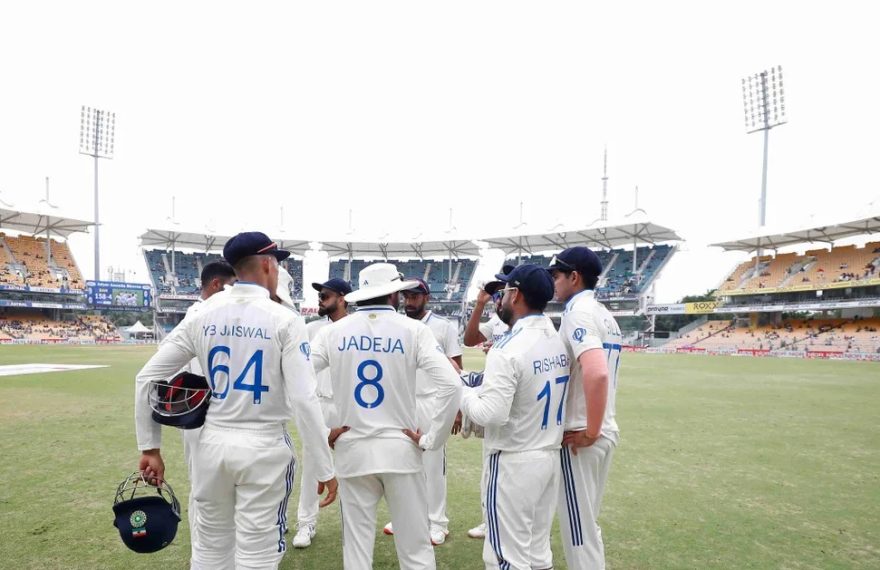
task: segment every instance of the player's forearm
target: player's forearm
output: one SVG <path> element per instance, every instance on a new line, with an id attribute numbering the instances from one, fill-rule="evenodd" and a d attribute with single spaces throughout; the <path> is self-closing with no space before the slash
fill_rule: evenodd
<path id="1" fill-rule="evenodd" d="M 601 427 L 604 419 L 607 401 L 608 383 L 608 376 L 607 371 L 585 371 L 583 375 L 583 388 L 586 396 L 587 418 L 587 435 L 590 437 L 598 437 L 601 433 Z"/>
<path id="2" fill-rule="evenodd" d="M 463 341 L 466 346 L 476 346 L 487 339 L 479 332 L 480 319 L 486 303 L 481 303 L 478 301 L 475 306 L 473 311 L 467 323 L 464 334 Z"/>
<path id="3" fill-rule="evenodd" d="M 302 439 L 304 454 L 308 456 L 310 461 L 314 461 L 314 471 L 319 481 L 327 481 L 335 476 L 333 461 L 327 441 L 327 437 L 330 429 L 325 425 L 318 397 L 314 396 L 310 398 L 301 398 L 295 401 L 295 422 Z"/>
<path id="4" fill-rule="evenodd" d="M 492 426 L 504 424 L 508 419 L 510 407 L 510 403 L 505 401 L 499 394 L 488 393 L 484 390 L 480 388 L 470 388 L 465 390 L 462 399 L 461 410 L 470 417 L 472 421 L 483 426 Z"/>
<path id="5" fill-rule="evenodd" d="M 429 430 L 421 439 L 419 443 L 423 449 L 439 449 L 445 444 L 450 434 L 451 428 L 460 406 L 461 396 L 461 387 L 458 375 L 453 372 L 449 363 L 446 371 L 442 374 L 442 378 L 435 380 L 437 387 L 434 398 L 436 408 Z"/>

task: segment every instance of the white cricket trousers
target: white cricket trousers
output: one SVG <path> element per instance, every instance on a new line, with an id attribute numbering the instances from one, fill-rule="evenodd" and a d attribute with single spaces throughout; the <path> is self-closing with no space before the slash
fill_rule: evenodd
<path id="1" fill-rule="evenodd" d="M 444 531 L 448 530 L 449 520 L 446 513 L 447 493 L 446 464 L 446 445 L 439 449 L 423 451 L 422 458 L 426 483 L 426 493 L 428 518 L 432 527 L 438 527 Z M 431 393 L 428 397 L 417 397 L 417 412 L 418 426 L 422 433 L 429 431 L 435 408 L 435 396 Z"/>
<path id="2" fill-rule="evenodd" d="M 300 462 L 302 475 L 300 493 L 297 511 L 297 528 L 308 524 L 316 525 L 319 511 L 320 496 L 317 492 L 318 480 L 314 468 L 314 464 L 303 449 L 302 457 Z M 337 427 L 330 424 L 335 423 L 335 407 L 331 398 L 319 397 L 325 424 L 329 427 Z"/>
<path id="3" fill-rule="evenodd" d="M 394 538 L 400 569 L 405 570 L 434 570 L 436 566 L 433 548 L 430 542 L 425 492 L 425 480 L 422 472 L 412 473 L 379 473 L 355 477 L 339 478 L 340 509 L 343 523 L 343 561 L 345 570 L 371 570 L 373 566 L 373 553 L 376 530 L 376 507 L 383 494 L 389 507 L 394 530 Z"/>
<path id="4" fill-rule="evenodd" d="M 550 569 L 553 565 L 550 537 L 560 477 L 559 450 L 534 450 L 519 452 L 494 452 L 488 456 L 487 493 L 487 535 L 484 543 L 483 558 L 486 569 L 517 570 Z"/>
<path id="5" fill-rule="evenodd" d="M 201 432 L 201 427 L 196 429 L 182 430 L 183 448 L 185 462 L 187 466 L 189 480 L 191 485 L 188 498 L 187 515 L 190 532 L 190 540 L 193 554 L 198 540 L 198 532 L 195 513 L 196 505 L 194 498 L 194 487 L 193 458 L 197 447 Z"/>
<path id="6" fill-rule="evenodd" d="M 557 509 L 565 558 L 569 569 L 604 570 L 605 566 L 604 544 L 602 540 L 601 530 L 597 522 L 615 445 L 609 438 L 601 437 L 592 446 L 578 449 L 577 455 L 572 454 L 566 446 L 559 452 L 562 474 Z"/>
<path id="7" fill-rule="evenodd" d="M 285 552 L 286 509 L 294 477 L 295 457 L 291 441 L 281 424 L 258 430 L 243 430 L 204 426 L 194 457 L 194 490 L 199 541 L 195 547 L 191 566 L 193 570 L 260 570 L 276 568 Z"/>

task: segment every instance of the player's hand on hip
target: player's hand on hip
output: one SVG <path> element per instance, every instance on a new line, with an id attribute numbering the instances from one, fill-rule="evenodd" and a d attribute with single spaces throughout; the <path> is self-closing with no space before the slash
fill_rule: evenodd
<path id="1" fill-rule="evenodd" d="M 318 483 L 318 494 L 319 496 L 323 494 L 326 489 L 327 493 L 326 497 L 319 502 L 319 507 L 322 508 L 327 506 L 334 502 L 337 496 L 338 486 L 337 480 L 335 477 L 330 480 Z"/>
<path id="2" fill-rule="evenodd" d="M 591 447 L 601 436 L 601 432 L 594 437 L 587 434 L 587 430 L 578 430 L 576 431 L 565 431 L 562 440 L 562 445 L 570 448 L 571 452 L 576 456 L 578 448 Z"/>
<path id="3" fill-rule="evenodd" d="M 346 426 L 331 428 L 328 438 L 328 444 L 331 449 L 335 449 L 335 443 L 338 438 L 344 433 L 350 430 L 350 427 Z"/>
<path id="4" fill-rule="evenodd" d="M 152 449 L 150 450 L 143 450 L 139 463 L 139 470 L 143 472 L 143 477 L 149 484 L 158 486 L 164 479 L 165 466 L 159 449 Z"/>
<path id="5" fill-rule="evenodd" d="M 420 439 L 422 436 L 422 432 L 418 429 L 414 431 L 409 429 L 404 429 L 403 432 L 407 437 L 409 437 L 418 447 Z"/>
<path id="6" fill-rule="evenodd" d="M 462 424 L 462 420 L 463 418 L 461 410 L 460 412 L 459 410 L 452 425 L 451 434 L 456 435 L 461 432 Z"/>

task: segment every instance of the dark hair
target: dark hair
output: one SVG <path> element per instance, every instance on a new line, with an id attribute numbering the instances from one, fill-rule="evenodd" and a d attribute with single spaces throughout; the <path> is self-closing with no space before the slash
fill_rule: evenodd
<path id="1" fill-rule="evenodd" d="M 217 261 L 213 261 L 204 265 L 200 277 L 203 288 L 208 283 L 209 283 L 215 278 L 219 278 L 223 280 L 227 280 L 236 277 L 235 271 L 230 264 L 221 260 Z"/>
<path id="2" fill-rule="evenodd" d="M 359 307 L 363 306 L 376 305 L 386 305 L 390 304 L 391 294 L 383 296 L 359 301 L 355 304 Z"/>
<path id="3" fill-rule="evenodd" d="M 549 301 L 539 301 L 533 297 L 534 295 L 522 289 L 518 289 L 519 293 L 523 295 L 525 301 L 527 306 L 531 309 L 535 311 L 539 311 L 543 312 L 547 305 Z"/>

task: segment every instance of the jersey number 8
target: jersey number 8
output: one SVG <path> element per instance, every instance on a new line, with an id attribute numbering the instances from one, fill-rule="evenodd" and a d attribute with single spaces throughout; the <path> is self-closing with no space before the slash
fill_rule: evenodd
<path id="1" fill-rule="evenodd" d="M 381 404 L 385 396 L 383 387 L 378 383 L 382 380 L 383 374 L 383 370 L 379 362 L 375 360 L 365 360 L 357 367 L 357 375 L 359 382 L 356 386 L 354 392 L 354 396 L 358 405 L 368 409 L 375 408 Z M 366 386 L 372 386 L 376 391 L 375 399 L 368 403 L 363 396 L 363 391 Z M 367 377 L 367 367 L 375 369 L 371 379 Z"/>

